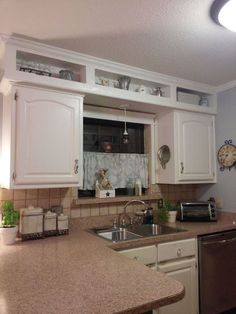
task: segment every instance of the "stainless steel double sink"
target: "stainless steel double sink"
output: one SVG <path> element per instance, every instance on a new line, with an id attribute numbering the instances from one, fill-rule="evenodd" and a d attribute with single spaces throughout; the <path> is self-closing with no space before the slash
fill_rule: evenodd
<path id="1" fill-rule="evenodd" d="M 151 224 L 145 224 L 141 225 L 131 225 L 126 228 L 115 228 L 111 227 L 97 228 L 91 230 L 96 233 L 99 236 L 103 238 L 111 241 L 116 242 L 131 240 L 154 236 L 174 233 L 186 231 L 187 230 L 167 226 L 163 225 Z"/>

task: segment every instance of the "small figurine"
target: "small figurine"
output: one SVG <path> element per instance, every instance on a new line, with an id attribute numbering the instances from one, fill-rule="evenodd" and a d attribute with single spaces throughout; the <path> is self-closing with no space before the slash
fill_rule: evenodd
<path id="1" fill-rule="evenodd" d="M 157 88 L 153 88 L 152 91 L 152 95 L 158 96 L 161 97 L 163 96 L 163 92 L 160 87 L 155 87 Z"/>
<path id="2" fill-rule="evenodd" d="M 96 197 L 102 198 L 115 197 L 115 191 L 112 186 L 109 180 L 106 176 L 108 169 L 100 169 L 97 174 L 96 187 Z"/>
<path id="3" fill-rule="evenodd" d="M 138 89 L 136 90 L 140 93 L 147 93 L 147 89 L 144 85 L 140 85 Z"/>
<path id="4" fill-rule="evenodd" d="M 97 174 L 98 179 L 96 181 L 96 189 L 98 188 L 100 190 L 112 190 L 113 188 L 109 180 L 106 176 L 108 169 L 100 169 Z"/>
<path id="5" fill-rule="evenodd" d="M 100 84 L 104 86 L 109 86 L 110 84 L 109 79 L 108 79 L 101 77 L 100 80 Z"/>

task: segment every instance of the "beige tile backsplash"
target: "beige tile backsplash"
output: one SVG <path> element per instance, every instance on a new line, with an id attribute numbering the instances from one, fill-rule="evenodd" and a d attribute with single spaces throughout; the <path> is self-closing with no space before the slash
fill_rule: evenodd
<path id="1" fill-rule="evenodd" d="M 124 205 L 119 203 L 115 204 L 113 203 L 104 205 L 80 205 L 76 207 L 73 206 L 73 201 L 77 196 L 77 188 L 56 188 L 54 189 L 30 189 L 14 190 L 0 189 L 0 205 L 5 200 L 12 200 L 16 209 L 27 207 L 31 205 L 35 207 L 49 208 L 54 205 L 62 205 L 65 213 L 72 217 L 84 217 L 97 216 L 112 215 L 122 213 Z M 186 200 L 194 200 L 196 197 L 196 185 L 159 185 L 155 184 L 150 187 L 148 193 L 158 198 L 169 199 L 173 201 Z M 127 211 L 131 213 L 139 209 L 139 205 L 127 207 Z M 156 206 L 156 202 L 151 201 L 151 205 L 154 209 Z"/>

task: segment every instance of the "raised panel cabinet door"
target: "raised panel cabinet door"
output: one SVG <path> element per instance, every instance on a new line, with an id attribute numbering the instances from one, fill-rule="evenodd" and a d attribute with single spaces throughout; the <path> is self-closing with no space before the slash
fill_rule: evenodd
<path id="1" fill-rule="evenodd" d="M 17 93 L 16 110 L 16 139 L 15 184 L 63 184 L 61 183 L 79 184 L 82 165 L 82 97 L 64 93 L 36 88 L 18 87 L 16 93 Z"/>
<path id="2" fill-rule="evenodd" d="M 178 154 L 177 176 L 179 181 L 195 181 L 214 180 L 214 166 L 215 162 L 214 149 L 214 117 L 208 115 L 192 113 L 177 113 L 177 128 L 178 140 L 177 144 Z"/>
<path id="3" fill-rule="evenodd" d="M 170 276 L 183 284 L 185 288 L 185 295 L 183 299 L 175 303 L 162 307 L 158 309 L 158 314 L 197 314 L 198 312 L 197 286 L 196 270 L 195 265 L 196 263 L 194 258 L 190 260 L 168 263 L 169 266 L 163 267 L 163 270 L 161 267 L 157 270 L 165 272 L 169 276 Z"/>

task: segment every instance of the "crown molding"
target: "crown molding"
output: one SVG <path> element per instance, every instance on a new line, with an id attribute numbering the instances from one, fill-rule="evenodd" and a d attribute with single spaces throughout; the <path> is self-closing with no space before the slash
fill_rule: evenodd
<path id="1" fill-rule="evenodd" d="M 231 81 L 224 84 L 218 86 L 217 89 L 217 93 L 223 92 L 236 87 L 236 80 L 232 81 Z"/>

